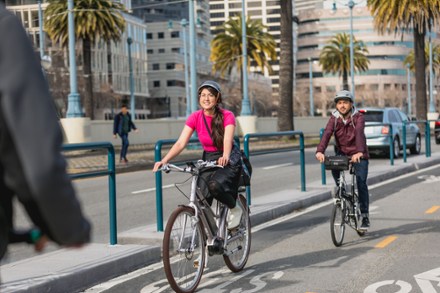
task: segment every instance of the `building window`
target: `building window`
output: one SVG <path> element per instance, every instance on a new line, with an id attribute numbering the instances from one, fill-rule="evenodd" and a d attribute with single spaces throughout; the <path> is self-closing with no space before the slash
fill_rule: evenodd
<path id="1" fill-rule="evenodd" d="M 152 69 L 155 70 L 160 70 L 160 64 L 156 63 L 152 65 Z"/>
<path id="2" fill-rule="evenodd" d="M 158 39 L 164 39 L 164 33 L 163 32 L 159 32 L 158 35 Z"/>
<path id="3" fill-rule="evenodd" d="M 151 33 L 147 33 L 146 36 L 147 39 L 153 39 L 153 34 Z"/>
<path id="4" fill-rule="evenodd" d="M 267 18 L 267 23 L 280 23 L 280 18 L 278 17 L 270 17 L 272 18 Z"/>
<path id="5" fill-rule="evenodd" d="M 172 48 L 171 51 L 173 53 L 180 53 L 180 48 Z"/>
<path id="6" fill-rule="evenodd" d="M 277 1 L 268 1 L 266 2 L 266 6 L 279 6 L 280 4 L 280 0 L 275 0 Z"/>
<path id="7" fill-rule="evenodd" d="M 174 86 L 185 87 L 185 83 L 184 81 L 176 80 L 167 80 L 167 86 Z"/>
<path id="8" fill-rule="evenodd" d="M 179 31 L 172 31 L 171 34 L 171 38 L 179 38 L 180 36 Z"/>
<path id="9" fill-rule="evenodd" d="M 221 12 L 217 12 L 219 13 L 211 13 L 210 16 L 212 18 L 223 18 L 225 17 L 225 13 Z"/>
<path id="10" fill-rule="evenodd" d="M 159 50 L 158 48 L 158 53 L 165 53 L 165 49 L 164 48 L 160 48 Z"/>
<path id="11" fill-rule="evenodd" d="M 224 9 L 224 4 L 211 4 L 210 6 L 210 10 L 223 9 Z"/>
<path id="12" fill-rule="evenodd" d="M 153 81 L 153 87 L 155 88 L 159 88 L 160 86 L 160 81 Z"/>
<path id="13" fill-rule="evenodd" d="M 261 2 L 259 1 L 257 2 L 248 2 L 247 5 L 249 7 L 261 7 Z"/>
<path id="14" fill-rule="evenodd" d="M 152 49 L 147 49 L 147 54 L 154 54 L 154 50 Z"/>
<path id="15" fill-rule="evenodd" d="M 223 21 L 212 21 L 211 24 L 211 26 L 218 27 L 216 26 L 220 26 L 225 22 Z"/>
<path id="16" fill-rule="evenodd" d="M 175 63 L 168 63 L 167 62 L 166 67 L 167 70 L 174 69 L 175 69 Z"/>
<path id="17" fill-rule="evenodd" d="M 248 13 L 249 16 L 260 16 L 262 15 L 262 11 L 260 10 L 249 10 Z"/>

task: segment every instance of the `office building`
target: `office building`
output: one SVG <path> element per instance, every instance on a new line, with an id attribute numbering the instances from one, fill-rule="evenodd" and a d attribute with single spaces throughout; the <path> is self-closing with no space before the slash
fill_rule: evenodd
<path id="1" fill-rule="evenodd" d="M 155 104 L 157 111 L 169 111 L 160 116 L 177 117 L 186 116 L 187 100 L 185 89 L 185 84 L 191 85 L 191 81 L 185 81 L 185 69 L 189 71 L 190 49 L 189 26 L 189 15 L 188 2 L 155 0 L 132 0 L 132 14 L 146 21 L 147 29 L 148 79 L 151 97 Z M 204 79 L 210 75 L 212 65 L 209 61 L 211 36 L 209 28 L 209 5 L 207 0 L 195 1 L 195 20 L 197 24 L 195 29 L 196 39 L 196 52 L 197 86 Z M 186 47 L 188 55 L 188 68 L 185 68 L 184 51 L 184 32 L 186 37 Z M 186 25 L 182 27 L 182 20 L 186 20 Z"/>
<path id="2" fill-rule="evenodd" d="M 148 101 L 149 93 L 147 71 L 147 55 L 146 26 L 142 20 L 129 14 L 123 13 L 126 23 L 126 28 L 119 42 L 111 42 L 107 44 L 102 41 L 96 42 L 92 49 L 92 68 L 95 103 L 95 119 L 111 119 L 114 111 L 118 109 L 121 103 L 128 100 L 130 95 L 128 49 L 127 38 L 131 37 L 133 41 L 131 46 L 134 77 L 134 95 L 136 99 L 137 117 L 142 119 L 152 112 L 148 108 Z M 44 54 L 50 56 L 52 60 L 52 67 L 46 71 L 52 94 L 60 111 L 60 115 L 64 115 L 67 107 L 67 98 L 69 86 L 68 54 L 66 50 L 51 42 L 49 38 L 45 35 Z M 22 22 L 36 50 L 39 51 L 39 40 L 40 36 L 37 0 L 7 0 L 7 8 L 15 14 Z M 81 96 L 83 82 L 82 65 L 81 42 L 77 42 L 77 55 L 79 91 Z M 43 1 L 42 5 L 43 15 L 48 3 Z"/>

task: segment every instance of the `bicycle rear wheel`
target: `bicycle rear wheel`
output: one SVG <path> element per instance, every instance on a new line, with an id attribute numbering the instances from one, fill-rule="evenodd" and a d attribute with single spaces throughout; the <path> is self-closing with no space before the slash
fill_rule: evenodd
<path id="1" fill-rule="evenodd" d="M 251 244 L 251 226 L 249 212 L 249 208 L 247 205 L 246 199 L 243 195 L 239 194 L 238 199 L 240 202 L 243 212 L 240 223 L 238 227 L 232 230 L 228 231 L 228 242 L 226 248 L 226 252 L 223 256 L 226 266 L 233 272 L 238 272 L 242 270 L 246 264 L 249 256 Z"/>
<path id="2" fill-rule="evenodd" d="M 203 272 L 205 264 L 205 244 L 202 223 L 199 221 L 195 221 L 195 214 L 193 208 L 181 206 L 176 209 L 171 215 L 169 219 L 164 233 L 163 246 L 163 263 L 166 276 L 171 287 L 174 291 L 179 293 L 194 292 L 200 282 Z"/>
<path id="3" fill-rule="evenodd" d="M 330 225 L 331 233 L 331 237 L 334 244 L 334 245 L 338 247 L 341 246 L 344 238 L 345 232 L 345 220 L 344 222 L 345 214 L 345 209 L 343 206 L 342 202 L 339 202 L 334 204 L 331 217 Z"/>

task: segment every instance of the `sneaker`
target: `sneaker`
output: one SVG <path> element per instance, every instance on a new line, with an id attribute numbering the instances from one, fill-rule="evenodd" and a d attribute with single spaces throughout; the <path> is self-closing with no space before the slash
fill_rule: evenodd
<path id="1" fill-rule="evenodd" d="M 369 228 L 370 226 L 370 222 L 368 217 L 363 217 L 361 227 L 361 229 L 365 229 L 365 230 Z"/>
<path id="2" fill-rule="evenodd" d="M 235 204 L 237 205 L 232 209 L 229 210 L 228 219 L 227 218 L 228 225 L 228 229 L 233 229 L 239 226 L 243 212 L 239 204 Z"/>

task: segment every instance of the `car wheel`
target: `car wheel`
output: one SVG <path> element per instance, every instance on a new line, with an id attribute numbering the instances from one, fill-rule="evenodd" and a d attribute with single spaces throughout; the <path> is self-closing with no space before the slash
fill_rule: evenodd
<path id="1" fill-rule="evenodd" d="M 435 144 L 440 144 L 440 138 L 436 138 L 435 142 L 437 143 Z"/>
<path id="2" fill-rule="evenodd" d="M 393 141 L 393 148 L 394 154 L 394 158 L 398 158 L 400 153 L 400 145 L 399 138 L 396 136 Z"/>
<path id="3" fill-rule="evenodd" d="M 416 137 L 415 143 L 410 149 L 411 154 L 420 154 L 421 150 L 421 138 L 419 133 Z"/>

